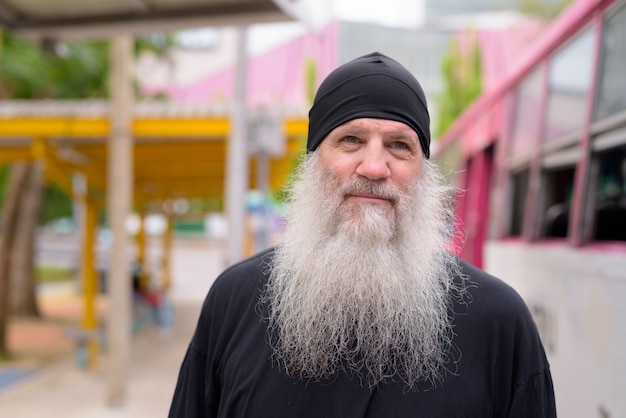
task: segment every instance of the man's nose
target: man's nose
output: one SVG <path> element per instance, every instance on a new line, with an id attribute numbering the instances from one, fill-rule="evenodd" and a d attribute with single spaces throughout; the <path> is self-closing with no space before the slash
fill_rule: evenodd
<path id="1" fill-rule="evenodd" d="M 356 173 L 361 176 L 373 180 L 380 180 L 389 177 L 391 173 L 386 156 L 381 146 L 368 146 L 363 151 L 361 160 L 357 168 Z"/>

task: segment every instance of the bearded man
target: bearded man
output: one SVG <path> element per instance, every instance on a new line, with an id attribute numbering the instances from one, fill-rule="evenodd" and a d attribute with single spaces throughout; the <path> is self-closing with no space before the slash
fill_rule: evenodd
<path id="1" fill-rule="evenodd" d="M 450 254 L 452 188 L 446 185 L 436 166 L 429 161 L 429 117 L 424 94 L 417 80 L 399 63 L 377 52 L 355 59 L 332 72 L 320 86 L 309 114 L 308 153 L 291 188 L 292 202 L 281 244 L 227 269 L 214 283 L 205 301 L 195 334 L 184 358 L 169 417 L 479 417 L 556 417 L 550 369 L 536 328 L 523 300 L 510 286 Z"/>

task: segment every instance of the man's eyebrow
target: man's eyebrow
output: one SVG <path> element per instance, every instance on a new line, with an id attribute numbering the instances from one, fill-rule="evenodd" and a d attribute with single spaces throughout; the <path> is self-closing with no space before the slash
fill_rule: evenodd
<path id="1" fill-rule="evenodd" d="M 385 137 L 392 140 L 402 140 L 409 141 L 415 144 L 419 144 L 420 142 L 418 136 L 411 131 L 393 131 L 388 133 L 384 134 L 384 138 Z M 343 125 L 338 127 L 335 131 L 335 135 L 342 136 L 351 135 L 360 136 L 368 133 L 369 129 L 358 126 L 350 125 Z"/>
<path id="2" fill-rule="evenodd" d="M 415 135 L 409 132 L 392 132 L 384 136 L 390 139 L 401 140 L 408 140 L 415 143 L 419 143 L 419 138 Z"/>

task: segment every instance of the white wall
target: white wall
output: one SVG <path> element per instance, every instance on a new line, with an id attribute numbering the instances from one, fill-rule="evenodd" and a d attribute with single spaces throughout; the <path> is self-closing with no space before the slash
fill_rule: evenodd
<path id="1" fill-rule="evenodd" d="M 575 249 L 559 244 L 527 244 L 516 242 L 490 241 L 485 246 L 485 270 L 504 280 L 518 290 L 533 313 L 541 334 L 551 366 L 557 401 L 557 411 L 559 416 L 571 418 L 611 418 L 626 417 L 626 255 L 623 250 L 608 251 Z"/>

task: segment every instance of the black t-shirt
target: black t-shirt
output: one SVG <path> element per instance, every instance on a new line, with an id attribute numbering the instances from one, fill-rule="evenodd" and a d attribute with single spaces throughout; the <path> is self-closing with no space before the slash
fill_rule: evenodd
<path id="1" fill-rule="evenodd" d="M 461 352 L 454 373 L 448 373 L 442 382 L 409 390 L 402 382 L 381 384 L 371 390 L 340 372 L 332 382 L 304 381 L 286 376 L 271 359 L 271 350 L 267 342 L 267 326 L 258 312 L 259 295 L 267 280 L 267 263 L 272 254 L 270 250 L 230 267 L 214 283 L 203 305 L 198 325 L 182 365 L 169 416 L 173 418 L 188 417 L 346 418 L 351 417 L 471 417 L 475 418 L 502 417 L 528 418 L 556 416 L 552 381 L 547 360 L 532 317 L 519 295 L 507 284 L 462 261 L 462 269 L 475 286 L 470 289 L 471 301 L 454 307 L 454 346 Z"/>

